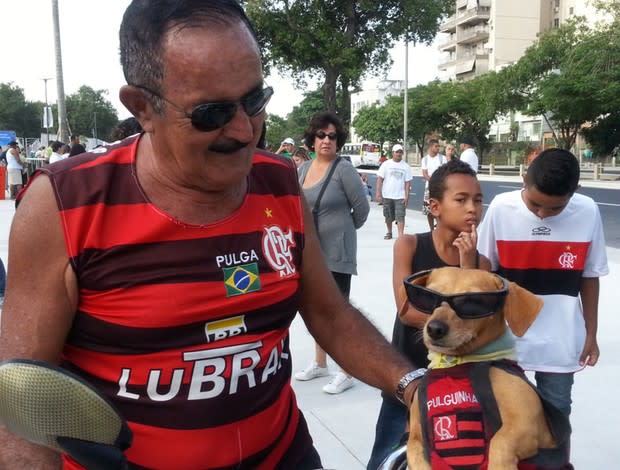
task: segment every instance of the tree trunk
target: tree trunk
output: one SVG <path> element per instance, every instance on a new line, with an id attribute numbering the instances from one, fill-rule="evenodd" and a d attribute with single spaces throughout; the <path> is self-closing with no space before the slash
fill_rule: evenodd
<path id="1" fill-rule="evenodd" d="M 337 112 L 336 89 L 338 74 L 334 69 L 326 67 L 325 72 L 325 81 L 322 87 L 324 103 L 325 110 L 331 112 Z"/>
<path id="2" fill-rule="evenodd" d="M 348 77 L 340 76 L 341 89 L 341 101 L 338 107 L 338 112 L 346 128 L 349 129 L 350 127 L 351 116 L 350 97 L 350 90 L 349 92 L 350 81 Z"/>

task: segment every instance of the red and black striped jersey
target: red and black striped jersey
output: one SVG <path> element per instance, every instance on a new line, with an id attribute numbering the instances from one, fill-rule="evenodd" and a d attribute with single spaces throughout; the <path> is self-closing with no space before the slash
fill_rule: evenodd
<path id="1" fill-rule="evenodd" d="M 295 461 L 309 450 L 312 442 L 290 386 L 291 365 L 288 329 L 298 309 L 304 231 L 300 193 L 293 161 L 257 150 L 248 179 L 248 191 L 242 206 L 227 218 L 211 224 L 191 225 L 175 219 L 149 202 L 136 176 L 137 136 L 96 154 L 83 154 L 41 170 L 51 178 L 60 213 L 69 259 L 78 279 L 80 303 L 63 352 L 63 365 L 91 382 L 122 412 L 134 434 L 133 446 L 126 453 L 134 468 L 170 469 L 247 468 L 267 469 L 294 466 Z M 66 462 L 66 468 L 78 468 Z"/>

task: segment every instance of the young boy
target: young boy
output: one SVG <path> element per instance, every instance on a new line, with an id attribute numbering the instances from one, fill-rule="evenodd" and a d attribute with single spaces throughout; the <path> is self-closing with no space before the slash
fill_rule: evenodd
<path id="1" fill-rule="evenodd" d="M 422 328 L 429 315 L 415 311 L 408 303 L 402 286 L 404 278 L 416 272 L 446 266 L 489 269 L 490 265 L 487 259 L 477 253 L 476 247 L 477 239 L 476 227 L 482 215 L 482 193 L 475 173 L 468 164 L 456 159 L 436 168 L 429 181 L 429 209 L 438 222 L 434 231 L 413 235 L 403 235 L 395 241 L 393 255 L 393 287 L 398 313 L 394 323 L 392 343 L 418 367 L 428 366 L 427 350 L 422 341 Z M 376 437 L 367 469 L 375 470 L 384 459 L 399 442 L 405 430 L 407 422 L 407 409 L 395 399 L 384 395 L 376 427 Z M 406 317 L 407 326 L 400 321 Z"/>
<path id="2" fill-rule="evenodd" d="M 522 338 L 516 338 L 519 364 L 525 369 L 535 371 L 536 385 L 543 396 L 569 417 L 571 409 L 571 393 L 574 373 L 587 365 L 594 366 L 600 357 L 596 338 L 599 289 L 599 277 L 608 273 L 602 222 L 597 205 L 591 198 L 575 193 L 578 188 L 580 172 L 578 161 L 573 154 L 565 150 L 553 148 L 541 152 L 531 163 L 525 176 L 523 189 L 498 195 L 490 204 L 481 227 L 478 245 L 480 252 L 489 258 L 493 270 L 543 298 L 544 306 L 533 324 Z"/>

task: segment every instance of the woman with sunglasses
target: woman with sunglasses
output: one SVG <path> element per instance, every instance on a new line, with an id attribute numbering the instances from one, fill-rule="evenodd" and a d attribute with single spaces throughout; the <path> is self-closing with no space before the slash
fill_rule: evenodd
<path id="1" fill-rule="evenodd" d="M 350 162 L 338 157 L 338 153 L 346 141 L 347 134 L 340 120 L 334 113 L 322 112 L 312 117 L 303 139 L 316 154 L 316 159 L 304 163 L 298 168 L 300 182 L 306 199 L 313 212 L 321 247 L 329 269 L 342 294 L 348 299 L 350 291 L 351 275 L 357 274 L 356 263 L 357 240 L 356 232 L 366 221 L 369 211 L 369 205 L 366 195 L 366 190 L 357 172 Z M 329 375 L 326 352 L 316 343 L 315 359 L 307 368 L 295 374 L 295 379 L 305 381 Z M 353 386 L 353 378 L 341 369 L 323 389 L 325 393 L 338 394 Z"/>

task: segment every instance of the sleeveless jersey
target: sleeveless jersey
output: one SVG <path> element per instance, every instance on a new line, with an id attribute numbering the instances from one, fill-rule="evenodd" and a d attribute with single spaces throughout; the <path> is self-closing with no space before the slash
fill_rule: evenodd
<path id="1" fill-rule="evenodd" d="M 420 416 L 425 454 L 434 470 L 486 470 L 488 465 L 489 442 L 501 426 L 501 418 L 492 390 L 489 378 L 489 367 L 497 367 L 521 378 L 529 383 L 522 370 L 514 361 L 501 360 L 499 361 L 461 364 L 453 367 L 429 370 L 418 387 Z M 543 400 L 543 404 L 550 428 L 559 446 L 555 449 L 540 449 L 538 454 L 519 463 L 518 468 L 522 470 L 568 470 L 573 468 L 567 461 L 568 452 L 567 446 L 570 429 L 568 418 Z"/>
<path id="2" fill-rule="evenodd" d="M 292 468 L 313 444 L 290 385 L 291 367 L 288 330 L 299 306 L 299 273 L 304 242 L 302 206 L 293 160 L 258 151 L 253 157 L 253 166 L 248 178 L 248 191 L 242 206 L 226 219 L 207 225 L 188 225 L 159 210 L 146 197 L 136 177 L 137 136 L 110 147 L 97 154 L 84 154 L 40 170 L 51 178 L 60 213 L 69 259 L 78 279 L 79 305 L 63 353 L 63 366 L 94 384 L 123 414 L 134 434 L 133 446 L 125 453 L 133 468 L 174 469 L 248 468 L 257 469 Z M 65 468 L 81 468 L 66 458 Z"/>
<path id="3" fill-rule="evenodd" d="M 422 340 L 422 332 L 420 329 L 403 324 L 400 320 L 397 314 L 393 329 L 392 342 L 400 352 L 406 355 L 412 363 L 418 367 L 426 367 L 429 363 L 427 356 L 428 351 Z M 438 255 L 435 249 L 432 237 L 432 232 L 426 232 L 424 233 L 416 234 L 417 241 L 415 254 L 412 261 L 412 274 L 424 270 L 448 266 Z"/>

